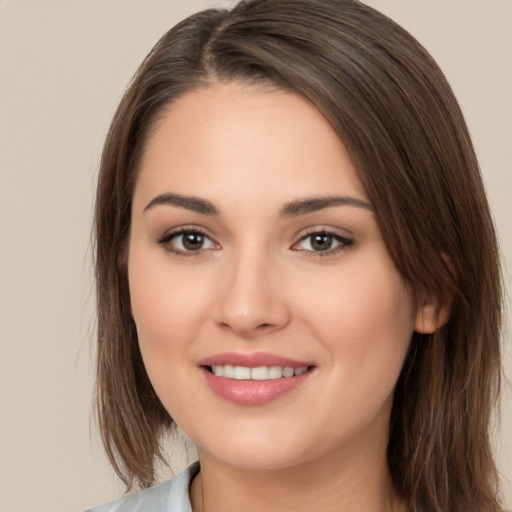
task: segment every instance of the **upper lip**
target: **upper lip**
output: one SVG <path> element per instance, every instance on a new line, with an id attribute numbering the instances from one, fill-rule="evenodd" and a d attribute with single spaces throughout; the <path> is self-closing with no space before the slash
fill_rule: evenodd
<path id="1" fill-rule="evenodd" d="M 199 366 L 229 365 L 247 367 L 251 368 L 263 366 L 276 366 L 296 368 L 302 368 L 314 365 L 310 362 L 297 360 L 268 352 L 245 353 L 237 352 L 225 352 L 206 357 L 198 362 Z"/>

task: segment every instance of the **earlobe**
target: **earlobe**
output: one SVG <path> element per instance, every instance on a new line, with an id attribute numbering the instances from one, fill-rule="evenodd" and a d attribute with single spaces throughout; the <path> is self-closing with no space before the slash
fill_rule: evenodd
<path id="1" fill-rule="evenodd" d="M 449 319 L 451 310 L 451 302 L 440 307 L 433 303 L 427 303 L 419 307 L 416 316 L 414 327 L 415 332 L 422 334 L 432 334 L 447 323 Z"/>
<path id="2" fill-rule="evenodd" d="M 432 297 L 424 296 L 417 310 L 414 327 L 414 331 L 421 334 L 431 334 L 433 333 L 448 323 L 451 314 L 453 298 L 452 292 L 446 286 L 444 296 L 440 299 L 436 299 Z M 444 251 L 440 255 L 445 265 L 446 277 L 448 281 L 450 276 L 454 280 L 454 270 L 452 262 L 450 258 Z"/>

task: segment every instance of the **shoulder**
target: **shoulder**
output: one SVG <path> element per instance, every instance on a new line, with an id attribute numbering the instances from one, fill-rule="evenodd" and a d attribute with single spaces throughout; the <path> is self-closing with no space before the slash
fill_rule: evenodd
<path id="1" fill-rule="evenodd" d="M 189 484 L 199 471 L 199 464 L 196 462 L 190 466 L 176 477 L 172 479 L 134 494 L 126 496 L 119 500 L 89 509 L 84 512 L 192 512 L 189 497 Z"/>

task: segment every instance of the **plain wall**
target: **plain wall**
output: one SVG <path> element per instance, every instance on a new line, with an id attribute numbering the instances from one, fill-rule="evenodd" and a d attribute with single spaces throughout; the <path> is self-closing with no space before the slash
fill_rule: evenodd
<path id="1" fill-rule="evenodd" d="M 77 511 L 118 497 L 123 490 L 106 463 L 94 426 L 90 427 L 93 374 L 93 286 L 91 276 L 89 238 L 94 188 L 103 138 L 115 108 L 130 77 L 160 35 L 188 13 L 223 2 L 200 0 L 58 0 L 50 1 L 0 0 L 0 325 L 2 336 L 0 343 L 0 512 L 44 512 Z M 460 100 L 475 142 L 501 242 L 509 290 L 511 285 L 512 253 L 511 205 L 512 195 L 512 2 L 508 0 L 371 0 L 367 2 L 394 18 L 418 38 L 438 60 Z M 508 508 L 512 508 L 512 402 L 510 384 L 506 383 L 502 430 L 495 443 Z M 511 334 L 506 335 L 505 373 L 512 377 Z"/>

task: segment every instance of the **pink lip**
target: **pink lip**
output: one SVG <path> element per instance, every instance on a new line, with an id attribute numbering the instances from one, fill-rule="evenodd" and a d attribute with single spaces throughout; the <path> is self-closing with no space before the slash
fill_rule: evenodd
<path id="1" fill-rule="evenodd" d="M 286 358 L 274 354 L 261 352 L 252 354 L 234 353 L 224 353 L 205 358 L 199 362 L 201 372 L 212 391 L 223 399 L 238 405 L 263 405 L 301 386 L 305 381 L 311 377 L 312 371 L 310 370 L 298 376 L 263 381 L 251 380 L 239 380 L 216 376 L 206 367 L 217 365 L 227 365 L 251 367 L 266 366 L 277 366 L 297 368 L 314 366 L 310 363 Z"/>
<path id="2" fill-rule="evenodd" d="M 313 366 L 313 362 L 295 360 L 277 355 L 272 353 L 264 352 L 249 353 L 225 352 L 208 357 L 198 362 L 199 366 L 229 365 L 238 366 L 250 367 L 250 368 L 262 366 L 280 366 L 285 367 L 300 368 L 308 366 Z"/>

